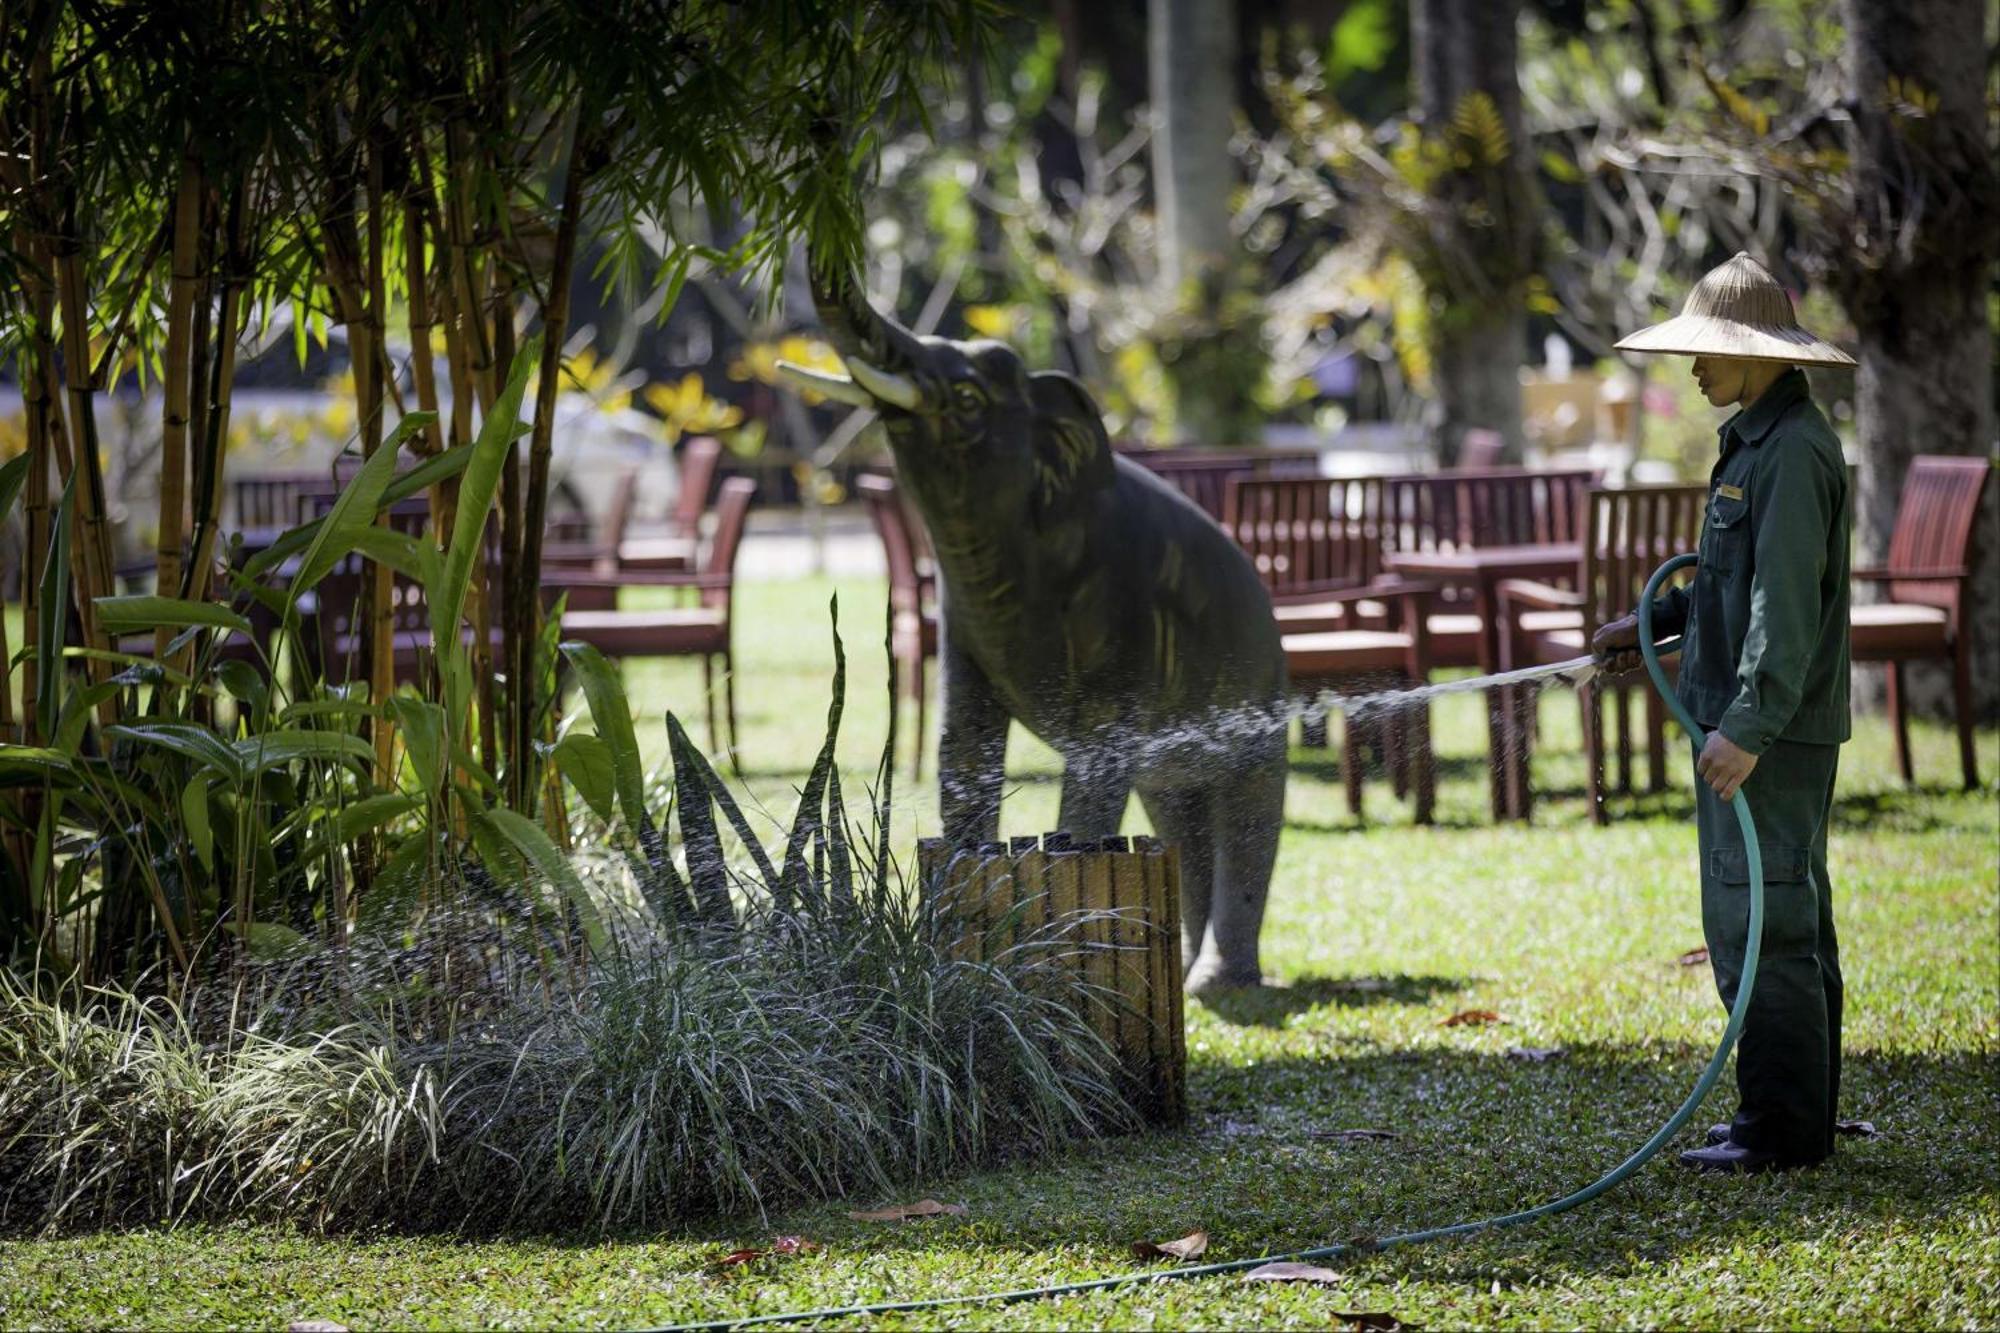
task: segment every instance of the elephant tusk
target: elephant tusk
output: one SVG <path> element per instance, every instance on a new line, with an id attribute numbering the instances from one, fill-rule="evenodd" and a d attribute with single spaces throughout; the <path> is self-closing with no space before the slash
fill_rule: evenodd
<path id="1" fill-rule="evenodd" d="M 876 399 L 852 379 L 815 370 L 784 360 L 778 360 L 775 366 L 779 377 L 795 390 L 814 393 L 823 397 L 858 407 L 871 408 L 877 406 Z"/>
<path id="2" fill-rule="evenodd" d="M 856 382 L 877 400 L 905 411 L 913 411 L 922 403 L 922 392 L 914 379 L 879 369 L 857 358 L 847 358 L 846 363 Z"/>

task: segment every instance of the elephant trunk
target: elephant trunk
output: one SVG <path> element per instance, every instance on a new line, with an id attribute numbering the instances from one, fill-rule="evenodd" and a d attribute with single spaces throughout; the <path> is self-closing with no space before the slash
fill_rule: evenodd
<path id="1" fill-rule="evenodd" d="M 852 267 L 809 254 L 808 263 L 812 296 L 820 319 L 835 350 L 852 366 L 857 360 L 878 371 L 897 376 L 913 376 L 922 363 L 921 347 L 914 334 L 872 308 Z"/>

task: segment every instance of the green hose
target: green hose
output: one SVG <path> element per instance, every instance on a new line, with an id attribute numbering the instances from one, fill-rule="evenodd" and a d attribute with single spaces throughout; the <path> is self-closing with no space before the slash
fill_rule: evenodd
<path id="1" fill-rule="evenodd" d="M 1190 1279 L 1244 1271 L 1270 1263 L 1337 1258 L 1525 1223 L 1561 1213 L 1601 1196 L 1636 1172 L 1681 1130 L 1713 1089 L 1742 1031 L 1758 969 L 1765 903 L 1761 850 L 1747 801 L 1740 791 L 1731 801 L 1742 830 L 1749 875 L 1749 910 L 1746 948 L 1740 985 L 1717 1048 L 1688 1097 L 1642 1147 L 1596 1181 L 1554 1201 L 1518 1212 L 1365 1241 L 1354 1241 L 1236 1261 L 1132 1273 L 1065 1284 L 997 1292 L 776 1313 L 671 1326 L 660 1333 L 678 1333 L 917 1311 L 958 1305 L 1015 1303 L 1143 1283 Z M 1652 604 L 1666 577 L 1696 561 L 1693 553 L 1670 557 L 1649 579 L 1637 608 L 1641 654 L 1653 684 L 1688 735 L 1697 755 L 1706 735 L 1669 688 L 1652 631 Z"/>

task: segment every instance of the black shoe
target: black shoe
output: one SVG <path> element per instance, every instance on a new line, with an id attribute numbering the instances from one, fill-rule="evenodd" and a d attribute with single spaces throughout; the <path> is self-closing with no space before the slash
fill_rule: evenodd
<path id="1" fill-rule="evenodd" d="M 1727 1121 L 1713 1125 L 1708 1129 L 1705 1139 L 1705 1145 L 1711 1147 L 1729 1143 L 1731 1139 L 1731 1126 Z"/>
<path id="2" fill-rule="evenodd" d="M 1763 1152 L 1726 1142 L 1719 1145 L 1681 1152 L 1677 1158 L 1681 1165 L 1698 1171 L 1723 1173 L 1754 1174 L 1786 1169 L 1788 1164 L 1781 1162 L 1776 1154 Z"/>

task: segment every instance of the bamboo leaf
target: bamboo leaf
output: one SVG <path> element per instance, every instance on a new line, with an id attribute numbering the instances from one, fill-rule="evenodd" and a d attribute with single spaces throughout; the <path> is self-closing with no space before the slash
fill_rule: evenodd
<path id="1" fill-rule="evenodd" d="M 70 569 L 70 530 L 77 468 L 64 488 L 56 512 L 47 560 L 43 572 L 38 611 L 36 716 L 40 733 L 47 737 L 55 732 L 63 683 L 63 638 L 68 620 Z"/>
<path id="2" fill-rule="evenodd" d="M 134 632 L 164 626 L 205 626 L 235 631 L 248 635 L 253 631 L 249 620 L 238 612 L 214 602 L 148 595 L 121 595 L 95 597 L 100 625 L 109 633 Z"/>
<path id="3" fill-rule="evenodd" d="M 609 938 L 595 905 L 574 869 L 539 825 L 515 811 L 497 807 L 475 815 L 475 821 L 492 829 L 524 858 L 526 862 L 558 888 L 574 907 L 592 953 L 601 955 L 608 950 Z"/>

